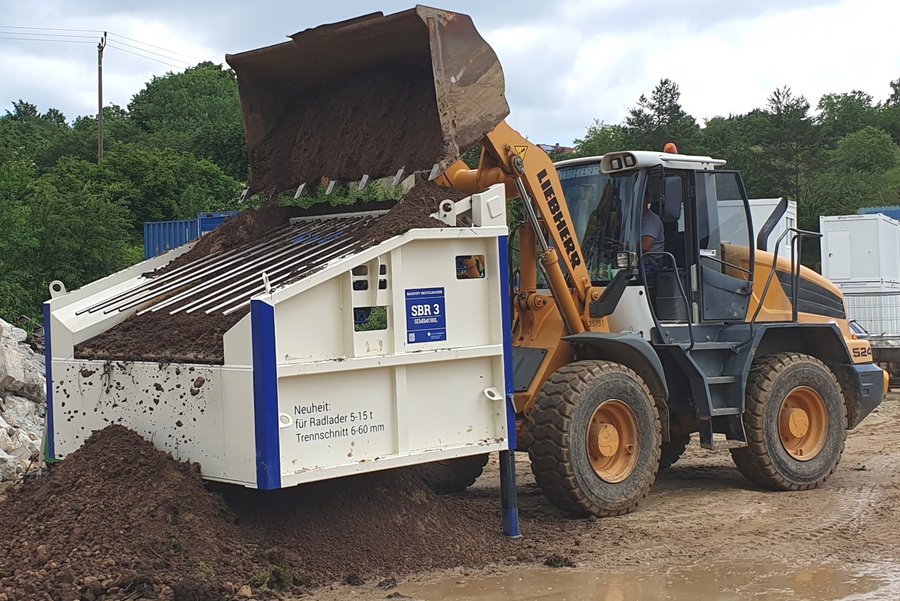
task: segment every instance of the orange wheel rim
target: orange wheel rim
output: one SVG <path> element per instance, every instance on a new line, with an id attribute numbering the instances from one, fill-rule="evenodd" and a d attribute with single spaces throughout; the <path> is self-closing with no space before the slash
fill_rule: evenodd
<path id="1" fill-rule="evenodd" d="M 608 483 L 618 483 L 628 478 L 634 470 L 638 458 L 639 448 L 639 432 L 637 420 L 631 408 L 620 400 L 612 399 L 602 403 L 593 411 L 587 435 L 587 446 L 588 458 L 596 475 Z"/>
<path id="2" fill-rule="evenodd" d="M 807 387 L 797 387 L 790 392 L 782 403 L 779 416 L 779 433 L 782 446 L 794 459 L 801 461 L 808 461 L 816 457 L 825 445 L 829 424 L 827 411 L 824 400 L 820 394 L 811 388 Z"/>

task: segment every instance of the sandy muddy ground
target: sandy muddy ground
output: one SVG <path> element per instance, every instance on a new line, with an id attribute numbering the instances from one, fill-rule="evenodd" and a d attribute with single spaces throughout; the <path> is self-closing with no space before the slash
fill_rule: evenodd
<path id="1" fill-rule="evenodd" d="M 895 393 L 848 438 L 841 466 L 831 479 L 817 490 L 793 493 L 775 493 L 755 488 L 736 471 L 727 452 L 708 452 L 693 443 L 685 457 L 659 477 L 652 493 L 635 514 L 600 520 L 570 520 L 552 507 L 536 487 L 524 454 L 519 456 L 519 493 L 523 556 L 548 556 L 554 553 L 567 557 L 578 567 L 552 570 L 534 562 L 424 573 L 401 579 L 394 590 L 377 589 L 374 581 L 358 587 L 338 586 L 317 590 L 315 599 L 383 599 L 390 594 L 435 600 L 470 599 L 674 599 L 801 598 L 819 600 L 900 598 L 900 395 Z M 476 506 L 499 515 L 499 478 L 495 462 L 474 487 L 453 501 L 468 509 Z"/>

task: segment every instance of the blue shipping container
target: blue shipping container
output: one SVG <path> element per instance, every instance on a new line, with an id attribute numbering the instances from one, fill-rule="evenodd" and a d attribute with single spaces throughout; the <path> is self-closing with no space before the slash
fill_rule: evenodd
<path id="1" fill-rule="evenodd" d="M 215 229 L 227 220 L 238 215 L 240 211 L 225 211 L 223 212 L 208 212 L 198 214 L 199 234 L 201 236 Z"/>
<path id="2" fill-rule="evenodd" d="M 857 214 L 876 214 L 880 213 L 896 220 L 900 220 L 900 206 L 887 206 L 885 207 L 872 207 L 859 209 Z"/>
<path id="3" fill-rule="evenodd" d="M 191 220 L 166 221 L 158 222 L 144 222 L 144 259 L 149 259 L 186 244 L 198 238 L 198 220 Z"/>

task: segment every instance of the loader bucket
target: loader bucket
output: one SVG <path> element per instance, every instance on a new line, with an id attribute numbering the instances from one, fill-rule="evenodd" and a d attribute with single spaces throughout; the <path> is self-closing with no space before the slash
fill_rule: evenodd
<path id="1" fill-rule="evenodd" d="M 294 190 L 299 184 L 317 185 L 323 177 L 345 181 L 394 175 L 401 169 L 409 172 L 447 166 L 505 118 L 509 111 L 505 98 L 502 69 L 494 52 L 477 32 L 469 16 L 421 6 L 386 16 L 380 12 L 290 35 L 291 41 L 225 57 L 237 75 L 251 172 L 250 192 Z"/>

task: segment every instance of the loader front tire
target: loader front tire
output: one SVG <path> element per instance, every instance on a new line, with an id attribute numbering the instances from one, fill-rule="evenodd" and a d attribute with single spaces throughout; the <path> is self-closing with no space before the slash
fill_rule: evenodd
<path id="1" fill-rule="evenodd" d="M 622 365 L 607 361 L 578 361 L 562 367 L 546 381 L 531 414 L 530 430 L 532 437 L 529 453 L 536 482 L 550 501 L 559 508 L 576 517 L 621 515 L 633 511 L 641 500 L 646 497 L 656 477 L 660 456 L 661 430 L 657 407 L 645 383 L 634 371 Z"/>
<path id="2" fill-rule="evenodd" d="M 488 453 L 471 456 L 433 462 L 416 467 L 419 476 L 436 494 L 441 495 L 460 492 L 464 491 L 480 477 L 489 459 Z"/>
<path id="3" fill-rule="evenodd" d="M 846 433 L 846 408 L 839 384 L 830 369 L 815 357 L 796 353 L 780 353 L 755 360 L 748 378 L 746 404 L 743 420 L 748 446 L 731 450 L 732 458 L 739 471 L 753 483 L 774 490 L 805 490 L 817 487 L 834 472 L 842 455 Z"/>

